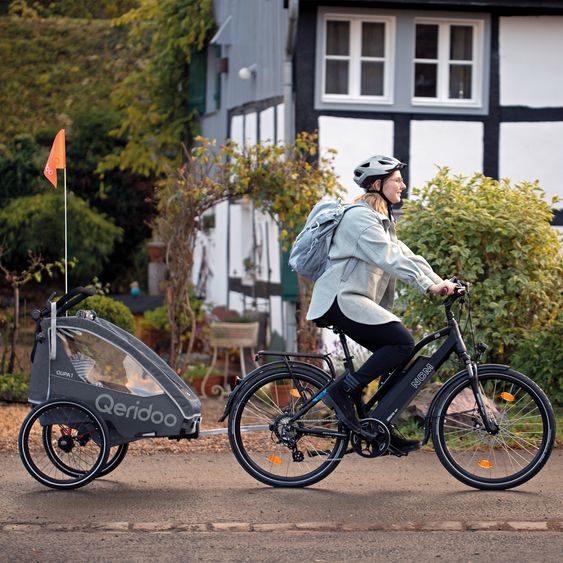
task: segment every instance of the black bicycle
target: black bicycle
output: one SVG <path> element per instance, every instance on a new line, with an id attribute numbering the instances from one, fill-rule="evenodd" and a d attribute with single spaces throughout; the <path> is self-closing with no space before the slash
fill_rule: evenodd
<path id="1" fill-rule="evenodd" d="M 450 356 L 455 353 L 466 367 L 446 382 L 433 398 L 425 418 L 423 444 L 427 443 L 431 434 L 435 450 L 441 462 L 452 475 L 467 485 L 480 489 L 501 490 L 521 485 L 539 472 L 549 458 L 555 438 L 555 421 L 552 407 L 544 392 L 528 377 L 503 365 L 478 363 L 486 347 L 479 344 L 474 360 L 469 355 L 451 306 L 458 301 L 461 309 L 469 296 L 469 284 L 456 280 L 457 288 L 453 295 L 444 300 L 447 326 L 419 341 L 409 359 L 393 371 L 368 401 L 360 398 L 356 406 L 363 430 L 376 437 L 368 440 L 364 435 L 349 430 L 322 400 L 328 386 L 337 375 L 329 354 L 305 354 L 262 351 L 257 357 L 275 356 L 275 360 L 256 369 L 239 383 L 229 397 L 222 420 L 229 416 L 228 431 L 231 448 L 242 467 L 257 480 L 275 487 L 302 487 L 316 483 L 331 473 L 347 453 L 354 452 L 364 457 L 374 458 L 384 455 L 407 455 L 391 447 L 389 428 Z M 345 366 L 353 372 L 353 366 L 345 335 L 336 327 L 331 327 L 340 338 L 345 356 Z M 439 340 L 444 340 L 430 357 L 419 355 L 422 349 Z M 314 358 L 327 364 L 328 372 L 307 362 Z"/>

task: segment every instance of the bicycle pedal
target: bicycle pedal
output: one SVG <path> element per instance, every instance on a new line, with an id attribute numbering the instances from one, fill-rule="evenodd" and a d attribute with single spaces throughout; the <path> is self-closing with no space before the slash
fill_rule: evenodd
<path id="1" fill-rule="evenodd" d="M 390 445 L 387 451 L 383 454 L 381 455 L 392 455 L 398 457 L 407 457 L 409 452 L 405 452 L 398 449 Z"/>

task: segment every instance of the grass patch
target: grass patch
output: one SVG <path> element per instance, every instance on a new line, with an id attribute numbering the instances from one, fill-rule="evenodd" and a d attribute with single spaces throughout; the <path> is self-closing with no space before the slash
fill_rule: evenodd
<path id="1" fill-rule="evenodd" d="M 397 426 L 401 433 L 410 439 L 422 439 L 424 432 L 424 427 L 417 419 L 412 418 L 405 421 L 400 422 Z M 555 405 L 554 410 L 556 422 L 556 436 L 555 447 L 563 447 L 563 407 Z M 432 446 L 432 440 L 430 439 L 429 444 L 427 448 Z"/>

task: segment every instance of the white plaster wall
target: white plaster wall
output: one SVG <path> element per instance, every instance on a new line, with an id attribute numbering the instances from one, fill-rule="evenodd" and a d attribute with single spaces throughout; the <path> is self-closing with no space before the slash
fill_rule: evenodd
<path id="1" fill-rule="evenodd" d="M 409 181 L 410 187 L 421 187 L 425 182 L 434 177 L 437 171 L 437 166 L 448 166 L 453 174 L 471 175 L 475 172 L 483 172 L 483 124 L 475 122 L 423 121 L 411 121 L 411 144 L 410 149 L 411 159 L 409 163 Z"/>
<path id="2" fill-rule="evenodd" d="M 245 304 L 244 295 L 241 293 L 230 291 L 229 294 L 228 309 L 236 311 L 240 313 L 244 312 Z"/>
<path id="3" fill-rule="evenodd" d="M 513 181 L 525 180 L 530 181 L 538 179 L 548 198 L 556 195 L 563 198 L 563 122 L 528 122 L 524 123 L 500 123 L 500 142 L 499 175 L 504 178 L 509 178 Z"/>
<path id="4" fill-rule="evenodd" d="M 231 122 L 230 138 L 234 141 L 240 146 L 242 146 L 244 141 L 243 137 L 244 117 L 243 115 L 237 115 L 232 117 Z"/>
<path id="5" fill-rule="evenodd" d="M 270 336 L 274 331 L 283 336 L 284 330 L 282 314 L 283 303 L 280 296 L 270 296 Z"/>
<path id="6" fill-rule="evenodd" d="M 226 231 L 228 208 L 228 202 L 223 202 L 214 207 L 215 217 L 215 229 L 208 235 L 201 234 L 198 238 L 198 255 L 195 261 L 196 266 L 194 270 L 193 282 L 197 284 L 197 277 L 199 272 L 201 253 L 201 244 L 207 245 L 207 258 L 209 269 L 209 275 L 207 283 L 207 295 L 206 300 L 216 305 L 222 305 L 226 302 L 227 292 L 227 280 L 225 268 L 220 265 L 226 264 L 227 256 L 227 242 Z"/>
<path id="7" fill-rule="evenodd" d="M 347 195 L 344 199 L 350 200 L 364 192 L 353 182 L 353 170 L 361 161 L 375 154 L 391 155 L 393 150 L 393 139 L 394 129 L 392 121 L 384 120 L 371 120 L 322 116 L 319 119 L 319 145 L 322 152 L 328 149 L 336 149 L 337 153 L 334 162 L 334 167 L 340 181 L 347 191 Z"/>
<path id="8" fill-rule="evenodd" d="M 260 125 L 260 143 L 275 142 L 275 112 L 274 107 L 270 107 L 260 113 L 259 123 Z"/>
<path id="9" fill-rule="evenodd" d="M 256 111 L 252 113 L 246 114 L 244 116 L 245 121 L 244 142 L 244 146 L 251 146 L 257 143 L 257 116 Z"/>
<path id="10" fill-rule="evenodd" d="M 229 275 L 232 277 L 243 277 L 245 272 L 243 262 L 245 258 L 251 256 L 252 252 L 252 206 L 251 202 L 239 202 L 230 206 L 230 235 L 229 239 L 230 263 L 230 268 Z"/>
<path id="11" fill-rule="evenodd" d="M 283 103 L 276 106 L 277 130 L 277 137 L 276 141 L 281 144 L 285 143 L 284 142 L 285 134 L 285 107 Z"/>
<path id="12" fill-rule="evenodd" d="M 530 107 L 559 107 L 563 105 L 563 16 L 542 16 L 538 17 L 508 17 L 500 18 L 499 31 L 500 71 L 500 105 L 520 105 Z"/>

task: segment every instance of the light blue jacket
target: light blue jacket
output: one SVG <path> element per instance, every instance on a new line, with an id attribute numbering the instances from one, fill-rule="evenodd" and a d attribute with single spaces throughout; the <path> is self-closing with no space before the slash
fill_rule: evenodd
<path id="1" fill-rule="evenodd" d="M 389 218 L 375 211 L 368 204 L 365 203 L 346 212 L 334 234 L 329 254 L 330 261 L 327 269 L 315 284 L 309 309 L 307 315 L 308 320 L 318 319 L 326 313 L 336 297 L 340 308 L 346 317 L 357 322 L 367 324 L 382 324 L 400 319 L 391 312 L 394 301 L 395 283 L 397 278 L 418 289 L 422 292 L 426 292 L 429 286 L 443 281 L 432 269 L 424 258 L 415 254 L 403 243 L 397 239 L 395 227 Z"/>

